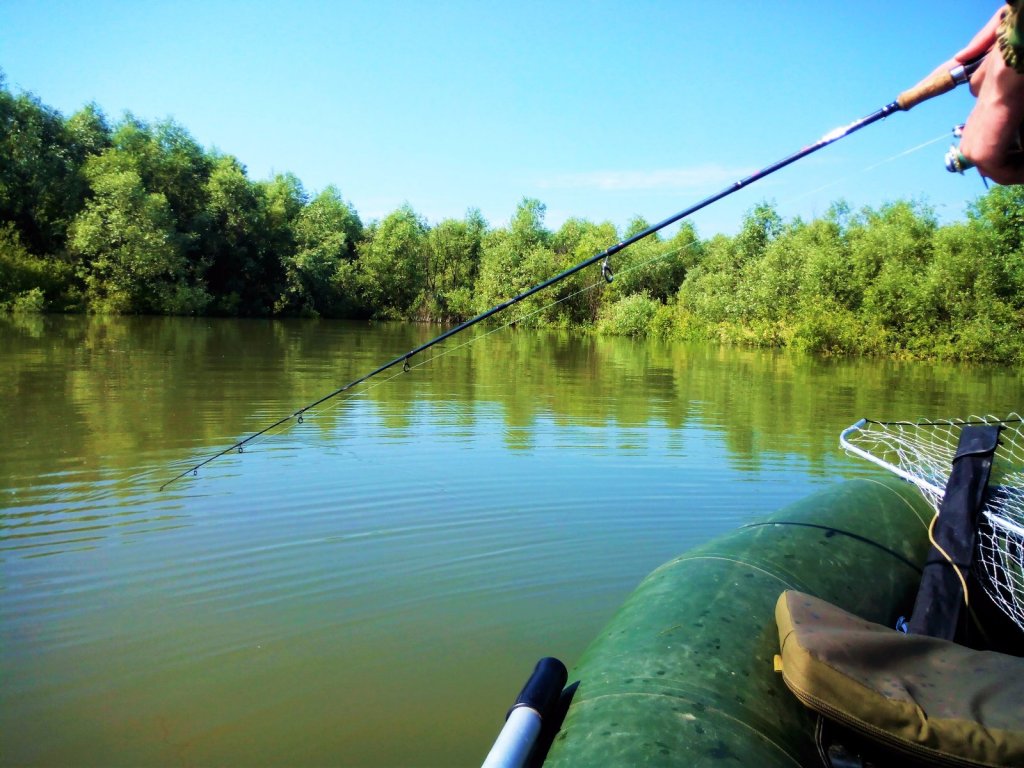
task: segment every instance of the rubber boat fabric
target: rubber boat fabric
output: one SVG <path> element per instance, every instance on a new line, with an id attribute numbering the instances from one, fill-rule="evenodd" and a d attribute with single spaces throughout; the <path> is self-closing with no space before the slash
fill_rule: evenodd
<path id="1" fill-rule="evenodd" d="M 781 650 L 781 670 L 784 681 L 800 701 L 813 710 L 901 753 L 931 765 L 1024 767 L 1024 659 L 990 651 L 978 651 L 941 638 L 905 633 L 858 617 L 813 596 L 795 591 L 785 591 L 779 598 L 775 613 Z"/>
<path id="2" fill-rule="evenodd" d="M 739 528 L 656 569 L 636 589 L 571 670 L 569 680 L 577 686 L 561 728 L 548 753 L 544 766 L 755 766 L 765 768 L 821 765 L 814 737 L 818 717 L 795 697 L 772 667 L 780 645 L 773 611 L 780 592 L 794 590 L 817 596 L 867 620 L 889 627 L 912 607 L 929 547 L 927 528 L 933 512 L 916 488 L 902 480 L 850 480 L 811 495 L 760 522 Z"/>
<path id="3" fill-rule="evenodd" d="M 801 600 L 818 601 L 815 612 L 870 640 L 860 666 L 847 669 L 859 704 L 819 706 L 832 712 L 851 710 L 844 723 L 863 722 L 862 732 L 889 746 L 843 765 L 947 765 L 1024 766 L 1021 748 L 1024 699 L 1022 660 L 1014 656 L 978 652 L 945 640 L 889 630 L 914 607 L 925 565 L 933 559 L 928 531 L 934 511 L 910 483 L 890 478 L 851 480 L 816 493 L 759 522 L 741 528 L 656 568 L 638 587 L 569 673 L 573 692 L 564 721 L 544 761 L 544 766 L 822 766 L 822 733 L 856 737 L 855 733 L 824 718 L 803 702 L 819 698 L 812 671 L 833 681 L 847 676 L 819 659 L 802 638 L 816 624 L 785 612 L 776 623 L 775 606 Z M 782 637 L 782 676 L 773 667 Z M 937 686 L 936 669 L 953 669 Z M 795 680 L 802 697 L 794 696 L 787 683 Z M 879 674 L 873 683 L 864 683 L 870 668 Z M 874 706 L 863 710 L 870 689 Z M 828 700 L 846 700 L 846 689 Z M 875 734 L 884 726 L 889 737 Z M 898 658 L 892 648 L 907 652 Z"/>

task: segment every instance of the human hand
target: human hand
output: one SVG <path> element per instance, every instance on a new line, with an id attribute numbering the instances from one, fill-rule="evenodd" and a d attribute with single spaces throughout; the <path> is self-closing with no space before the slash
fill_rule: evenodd
<path id="1" fill-rule="evenodd" d="M 977 101 L 965 125 L 959 151 L 985 176 L 1001 184 L 1024 184 L 1024 155 L 1021 151 L 1021 129 L 1024 122 L 1024 77 L 1008 66 L 995 43 L 998 26 L 1004 12 L 1001 8 L 963 51 L 954 57 L 962 63 L 989 51 L 984 61 L 971 78 L 970 87 Z"/>

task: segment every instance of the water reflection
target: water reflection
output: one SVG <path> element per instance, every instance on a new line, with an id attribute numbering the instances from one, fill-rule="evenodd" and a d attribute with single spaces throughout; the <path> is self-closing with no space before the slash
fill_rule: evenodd
<path id="1" fill-rule="evenodd" d="M 216 321 L 204 319 L 0 318 L 0 411 L 6 430 L 0 457 L 0 646 L 0 728 L 11 763 L 478 765 L 523 675 L 540 655 L 562 655 L 570 664 L 642 575 L 680 551 L 845 475 L 877 472 L 839 453 L 836 435 L 859 417 L 915 418 L 1020 410 L 1021 372 L 1013 369 L 806 358 L 766 351 L 680 346 L 509 329 L 425 358 L 421 367 L 332 401 L 297 425 L 241 454 L 226 455 L 162 493 L 157 488 L 179 470 L 417 346 L 439 329 L 307 321 Z M 437 698 L 450 702 L 449 717 L 439 720 Z"/>
<path id="2" fill-rule="evenodd" d="M 652 423 L 674 431 L 691 423 L 723 434 L 734 459 L 754 463 L 766 450 L 801 454 L 815 467 L 835 451 L 836 430 L 864 415 L 893 418 L 943 417 L 1018 408 L 1023 374 L 1017 369 L 842 359 L 826 360 L 767 351 L 675 345 L 508 330 L 466 347 L 458 336 L 421 366 L 378 387 L 378 379 L 356 396 L 377 406 L 380 430 L 399 440 L 408 438 L 410 425 L 424 419 L 450 424 L 452 440 L 472 434 L 479 409 L 497 408 L 505 424 L 508 446 L 528 447 L 539 419 L 550 417 L 556 425 L 637 427 L 639 437 Z M 5 488 L 32 486 L 41 477 L 64 473 L 64 482 L 96 484 L 116 473 L 225 444 L 316 399 L 432 336 L 438 329 L 427 326 L 380 326 L 310 321 L 223 321 L 171 318 L 6 318 L 0 320 L 4 365 L 0 375 L 0 400 L 8 440 L 3 453 Z M 347 410 L 334 400 L 311 429 L 344 440 Z"/>
<path id="3" fill-rule="evenodd" d="M 363 387 L 335 398 L 307 415 L 305 422 L 257 450 L 312 450 L 337 460 L 365 460 L 365 442 L 471 444 L 492 440 L 505 449 L 530 453 L 549 440 L 577 453 L 641 457 L 649 451 L 694 461 L 708 435 L 717 435 L 725 449 L 724 460 L 742 472 L 758 472 L 774 464 L 797 461 L 811 475 L 831 475 L 845 460 L 837 452 L 837 432 L 861 416 L 907 419 L 1005 412 L 1019 408 L 1024 372 L 1007 368 L 816 358 L 768 351 L 665 344 L 505 329 L 469 345 L 459 337 L 423 354 L 410 373 L 387 372 Z M 31 538 L 58 535 L 83 546 L 114 525 L 161 531 L 183 518 L 151 490 L 180 470 L 413 348 L 438 332 L 434 327 L 303 321 L 220 321 L 207 319 L 39 317 L 9 316 L 0 320 L 4 365 L 0 372 L 0 407 L 6 430 L 0 477 L 7 508 L 1 552 L 33 547 Z M 244 474 L 246 461 L 226 456 L 222 463 Z"/>

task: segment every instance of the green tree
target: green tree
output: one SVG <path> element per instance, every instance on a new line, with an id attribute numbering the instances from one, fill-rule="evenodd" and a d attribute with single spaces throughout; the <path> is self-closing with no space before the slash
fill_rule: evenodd
<path id="1" fill-rule="evenodd" d="M 0 73 L 0 220 L 15 223 L 25 249 L 39 256 L 56 256 L 65 250 L 70 223 L 84 203 L 87 187 L 80 171 L 85 158 L 105 145 L 103 117 L 95 110 L 91 111 L 96 131 L 85 138 L 77 129 L 88 120 L 84 117 L 74 120 L 72 131 L 67 128 L 61 115 L 29 94 L 14 95 L 9 92 Z"/>
<path id="2" fill-rule="evenodd" d="M 205 207 L 205 183 L 212 169 L 213 161 L 198 144 L 184 127 L 169 119 L 144 127 L 143 133 L 149 145 L 139 154 L 143 162 L 141 171 L 147 189 L 164 194 L 175 217 L 179 231 L 185 232 L 191 229 L 193 220 Z"/>
<path id="3" fill-rule="evenodd" d="M 944 357 L 967 360 L 1018 361 L 1024 359 L 1024 346 L 1021 331 L 1024 326 L 1024 300 L 1019 289 L 1019 269 L 1023 255 L 1015 248 L 1019 232 L 1014 231 L 1013 221 L 1023 210 L 1014 204 L 1014 198 L 1024 200 L 1014 188 L 994 188 L 977 202 L 966 221 L 944 226 L 936 232 L 933 243 L 933 258 L 928 267 L 925 279 L 929 302 L 933 353 Z"/>
<path id="4" fill-rule="evenodd" d="M 740 262 L 749 262 L 762 256 L 770 243 L 783 231 L 783 223 L 781 218 L 775 210 L 773 205 L 763 201 L 746 214 L 740 232 L 736 238 L 734 254 Z"/>
<path id="5" fill-rule="evenodd" d="M 799 253 L 800 270 L 796 277 L 799 306 L 793 310 L 798 312 L 805 308 L 810 309 L 816 304 L 824 303 L 850 310 L 858 310 L 862 301 L 865 284 L 859 280 L 852 259 L 849 243 L 844 227 L 848 209 L 843 203 L 832 207 L 824 219 L 815 220 L 798 231 L 789 240 L 788 245 Z"/>
<path id="6" fill-rule="evenodd" d="M 986 228 L 994 238 L 989 252 L 991 257 L 999 262 L 1002 276 L 996 289 L 1000 297 L 1007 300 L 1017 309 L 1024 309 L 1024 185 L 994 187 L 968 210 L 969 220 Z"/>
<path id="7" fill-rule="evenodd" d="M 97 104 L 91 103 L 71 115 L 65 122 L 65 128 L 71 144 L 76 149 L 76 158 L 81 164 L 89 155 L 98 155 L 111 146 L 112 142 L 112 133 L 106 117 Z"/>
<path id="8" fill-rule="evenodd" d="M 642 336 L 651 334 L 656 320 L 664 306 L 652 299 L 645 293 L 635 293 L 602 306 L 597 323 L 597 330 L 603 334 L 625 336 Z"/>
<path id="9" fill-rule="evenodd" d="M 337 189 L 331 185 L 298 212 L 294 227 L 296 247 L 293 254 L 284 255 L 285 289 L 274 308 L 278 313 L 311 316 L 325 315 L 335 317 L 352 315 L 356 309 L 356 301 L 353 263 L 357 245 L 362 236 L 362 224 L 354 209 L 342 199 Z"/>
<path id="10" fill-rule="evenodd" d="M 548 246 L 552 234 L 544 227 L 545 206 L 536 199 L 524 198 L 518 206 L 508 228 L 493 229 L 484 239 L 476 288 L 476 310 L 482 312 L 551 277 L 554 273 L 555 254 Z M 539 324 L 539 310 L 551 301 L 551 297 L 536 295 L 520 302 L 515 317 L 528 318 L 531 324 Z"/>
<path id="11" fill-rule="evenodd" d="M 743 332 L 758 316 L 758 296 L 752 280 L 772 243 L 783 230 L 782 221 L 771 205 L 762 202 L 746 214 L 740 233 L 734 237 L 717 235 L 699 249 L 699 261 L 689 269 L 677 295 L 680 325 L 685 335 L 732 340 L 742 339 Z"/>
<path id="12" fill-rule="evenodd" d="M 0 311 L 44 311 L 52 304 L 54 291 L 63 283 L 64 276 L 54 273 L 53 264 L 46 259 L 33 255 L 22 245 L 19 233 L 12 222 L 0 225 Z"/>
<path id="13" fill-rule="evenodd" d="M 364 304 L 374 317 L 385 319 L 407 318 L 414 309 L 414 305 L 425 285 L 427 254 L 427 227 L 425 221 L 407 204 L 369 228 L 359 248 L 359 283 Z"/>
<path id="14" fill-rule="evenodd" d="M 700 241 L 692 224 L 685 221 L 669 241 L 662 240 L 657 234 L 648 236 L 616 255 L 614 260 L 617 267 L 615 280 L 610 289 L 610 298 L 615 299 L 632 294 L 642 293 L 659 302 L 666 303 L 673 300 L 689 269 L 700 260 Z M 627 227 L 622 239 L 632 237 L 650 226 L 646 220 L 636 216 Z"/>
<path id="15" fill-rule="evenodd" d="M 602 269 L 596 265 L 568 277 L 548 291 L 546 298 L 547 309 L 542 317 L 549 323 L 562 327 L 589 325 L 595 322 L 605 301 L 616 286 L 615 282 L 608 284 L 602 276 Z M 620 240 L 614 227 L 609 221 L 598 225 L 582 219 L 570 218 L 550 238 L 551 255 L 547 274 L 537 280 L 546 279 L 602 252 Z M 617 256 L 609 265 L 615 273 L 619 268 L 621 263 Z"/>
<path id="16" fill-rule="evenodd" d="M 902 337 L 911 347 L 917 344 L 916 337 L 928 334 L 931 308 L 924 276 L 932 255 L 932 242 L 937 226 L 933 212 L 922 206 L 903 201 L 886 205 L 877 211 L 867 210 L 864 215 L 865 223 L 861 227 L 851 228 L 851 251 L 855 277 L 866 285 L 861 310 L 867 322 L 878 324 L 896 337 Z"/>
<path id="17" fill-rule="evenodd" d="M 189 235 L 196 227 L 196 220 L 206 206 L 205 186 L 215 162 L 192 137 L 184 127 L 168 119 L 151 124 L 129 113 L 115 126 L 112 137 L 112 145 L 120 152 L 132 157 L 145 189 L 150 192 L 163 194 L 174 219 L 176 229 L 183 235 Z"/>
<path id="18" fill-rule="evenodd" d="M 736 299 L 740 277 L 734 239 L 724 235 L 716 235 L 704 244 L 702 251 L 703 257 L 688 273 L 677 295 L 677 304 L 685 319 L 685 326 L 694 329 L 700 328 L 705 329 L 700 335 L 712 334 L 714 328 L 735 318 L 738 314 Z"/>
<path id="19" fill-rule="evenodd" d="M 201 239 L 201 257 L 208 289 L 214 298 L 213 308 L 218 313 L 231 315 L 258 316 L 270 314 L 284 284 L 282 264 L 271 250 L 265 187 L 249 180 L 243 166 L 231 155 L 216 158 L 205 189 L 206 201 Z"/>
<path id="20" fill-rule="evenodd" d="M 262 235 L 268 263 L 277 262 L 282 265 L 286 258 L 296 247 L 295 227 L 299 216 L 309 200 L 300 180 L 292 173 L 276 174 L 273 179 L 256 183 L 260 190 L 263 209 L 263 228 Z"/>
<path id="21" fill-rule="evenodd" d="M 538 200 L 533 198 L 524 198 L 517 207 L 510 222 L 509 231 L 513 246 L 520 250 L 525 251 L 538 246 L 548 246 L 552 235 L 545 227 L 546 206 Z"/>
<path id="22" fill-rule="evenodd" d="M 463 220 L 445 219 L 430 229 L 427 235 L 424 291 L 419 301 L 417 314 L 427 320 L 465 320 L 473 313 L 472 289 L 478 272 L 484 236 L 487 230 L 487 224 L 479 210 L 471 209 Z"/>
<path id="23" fill-rule="evenodd" d="M 108 313 L 187 313 L 203 311 L 208 299 L 205 291 L 192 285 L 171 210 L 163 193 L 147 193 L 133 158 L 118 150 L 112 149 L 87 160 L 85 170 L 93 195 L 71 226 L 70 249 L 79 260 L 79 273 L 84 282 L 87 305 L 91 311 Z"/>

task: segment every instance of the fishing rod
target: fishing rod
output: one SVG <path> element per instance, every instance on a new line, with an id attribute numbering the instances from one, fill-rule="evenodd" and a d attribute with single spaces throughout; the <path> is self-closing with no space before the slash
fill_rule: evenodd
<path id="1" fill-rule="evenodd" d="M 614 278 L 610 258 L 633 244 L 659 231 L 833 143 L 897 112 L 909 110 L 922 102 L 947 92 L 966 82 L 983 60 L 982 56 L 947 71 L 941 72 L 904 91 L 893 101 L 861 119 L 828 132 L 817 141 L 782 159 L 733 183 L 724 189 L 629 237 L 577 264 L 458 325 L 342 386 L 226 448 L 191 466 L 163 484 L 160 490 L 189 475 L 197 475 L 199 469 L 229 453 L 244 452 L 245 445 L 293 420 L 302 423 L 307 412 L 378 375 L 401 364 L 407 373 L 410 359 L 428 349 L 598 262 L 602 262 L 601 273 L 608 283 Z"/>

